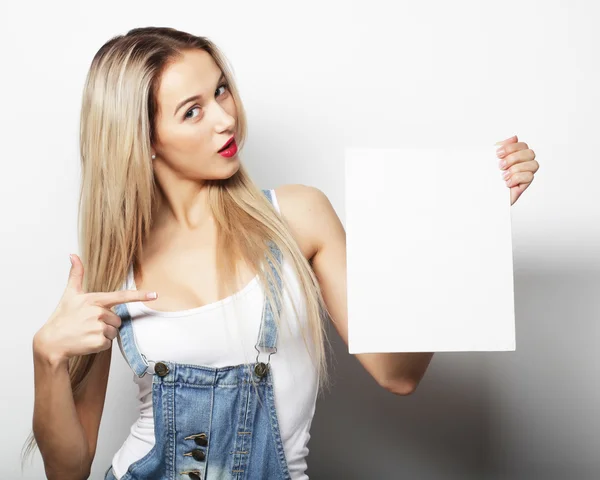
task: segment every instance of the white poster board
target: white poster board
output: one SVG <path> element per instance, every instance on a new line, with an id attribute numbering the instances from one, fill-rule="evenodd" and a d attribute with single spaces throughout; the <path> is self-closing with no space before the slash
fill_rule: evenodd
<path id="1" fill-rule="evenodd" d="M 406 149 L 346 149 L 346 205 L 349 353 L 472 351 L 515 351 L 515 330 L 510 192 L 502 177 L 495 145 L 488 148 L 456 149 L 414 148 Z"/>

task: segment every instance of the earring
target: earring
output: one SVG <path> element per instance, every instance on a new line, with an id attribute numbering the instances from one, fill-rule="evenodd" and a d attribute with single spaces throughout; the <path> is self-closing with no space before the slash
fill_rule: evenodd
<path id="1" fill-rule="evenodd" d="M 152 158 L 153 161 L 156 157 L 156 156 L 154 153 L 151 158 Z"/>

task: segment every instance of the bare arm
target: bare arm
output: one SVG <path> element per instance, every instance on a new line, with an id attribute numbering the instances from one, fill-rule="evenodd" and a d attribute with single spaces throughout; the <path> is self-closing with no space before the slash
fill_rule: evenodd
<path id="1" fill-rule="evenodd" d="M 130 290 L 85 293 L 82 288 L 84 268 L 80 258 L 73 254 L 67 287 L 56 309 L 50 318 L 35 335 L 33 342 L 35 392 L 33 423 L 33 433 L 43 458 L 48 479 L 75 480 L 88 478 L 95 453 L 99 428 L 105 401 L 113 341 L 118 335 L 122 319 L 110 309 L 121 303 L 154 300 L 158 297 L 156 292 Z M 68 371 L 68 359 L 90 355 L 98 354 L 75 400 L 73 394 Z"/>
<path id="2" fill-rule="evenodd" d="M 35 393 L 33 421 L 33 432 L 44 462 L 46 474 L 49 480 L 59 479 L 64 480 L 80 480 L 89 478 L 92 462 L 95 454 L 99 427 L 104 403 L 110 363 L 112 347 L 98 355 L 80 399 L 76 403 L 73 398 L 66 359 L 52 358 L 44 349 L 43 335 L 36 335 L 33 345 L 34 351 L 34 371 Z"/>

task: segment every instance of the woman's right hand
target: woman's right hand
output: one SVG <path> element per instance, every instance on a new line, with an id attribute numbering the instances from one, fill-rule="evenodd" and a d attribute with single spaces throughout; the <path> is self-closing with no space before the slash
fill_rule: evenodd
<path id="1" fill-rule="evenodd" d="M 82 288 L 84 271 L 83 265 L 79 257 L 73 254 L 71 258 L 72 265 L 65 291 L 56 309 L 48 320 L 35 335 L 33 343 L 34 352 L 41 354 L 54 363 L 66 363 L 70 357 L 96 353 L 109 349 L 118 332 L 121 322 L 121 318 L 109 309 L 115 305 L 129 302 L 155 300 L 151 292 L 132 290 L 125 290 L 110 292 L 84 293 Z"/>

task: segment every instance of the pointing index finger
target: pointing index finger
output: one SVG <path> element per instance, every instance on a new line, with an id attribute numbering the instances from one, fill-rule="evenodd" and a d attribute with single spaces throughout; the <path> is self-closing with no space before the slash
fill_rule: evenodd
<path id="1" fill-rule="evenodd" d="M 116 305 L 131 302 L 136 302 L 156 299 L 158 296 L 156 292 L 152 292 L 133 290 L 119 290 L 121 291 L 109 292 L 99 292 L 91 294 L 91 299 L 93 302 L 106 308 L 111 308 Z"/>

